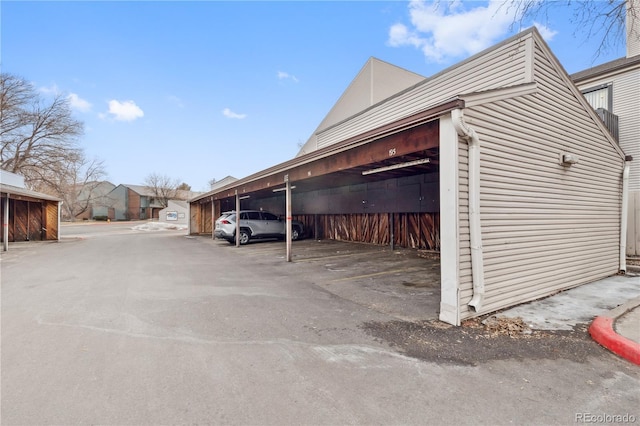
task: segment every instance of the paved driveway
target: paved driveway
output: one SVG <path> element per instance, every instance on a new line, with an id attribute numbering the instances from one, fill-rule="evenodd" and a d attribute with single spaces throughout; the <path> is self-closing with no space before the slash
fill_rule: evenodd
<path id="1" fill-rule="evenodd" d="M 418 359 L 368 332 L 366 324 L 403 323 L 424 313 L 424 319 L 436 318 L 438 291 L 431 278 L 438 275 L 431 262 L 401 252 L 384 254 L 398 263 L 375 261 L 379 248 L 310 241 L 294 242 L 295 262 L 284 263 L 284 243 L 260 243 L 238 248 L 202 237 L 185 237 L 181 231 L 142 232 L 117 223 L 114 228 L 63 228 L 63 235 L 74 236 L 59 243 L 15 244 L 2 257 L 1 424 L 279 424 L 571 424 L 579 413 L 638 415 L 639 370 L 596 346 L 584 359 L 507 357 L 466 366 Z"/>

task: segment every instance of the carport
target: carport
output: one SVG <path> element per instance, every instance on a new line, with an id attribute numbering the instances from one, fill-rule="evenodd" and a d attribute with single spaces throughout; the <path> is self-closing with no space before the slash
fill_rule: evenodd
<path id="1" fill-rule="evenodd" d="M 295 158 L 197 197 L 190 202 L 190 234 L 213 234 L 213 221 L 221 212 L 238 209 L 262 209 L 286 216 L 289 226 L 292 218 L 303 222 L 314 239 L 336 239 L 440 251 L 441 286 L 439 319 L 457 326 L 464 319 L 522 303 L 624 271 L 625 267 L 624 247 L 627 176 L 629 161 L 557 60 L 534 27 L 433 76 L 358 111 L 340 108 L 350 113 L 325 121 L 304 146 L 310 148 Z M 287 240 L 287 260 L 291 261 L 291 243 Z"/>
<path id="2" fill-rule="evenodd" d="M 310 238 L 343 240 L 435 250 L 439 250 L 439 136 L 438 115 L 460 105 L 460 101 L 455 101 L 359 136 L 300 157 L 239 181 L 191 201 L 191 233 L 211 234 L 213 220 L 222 212 L 239 208 L 270 211 L 303 222 Z"/>

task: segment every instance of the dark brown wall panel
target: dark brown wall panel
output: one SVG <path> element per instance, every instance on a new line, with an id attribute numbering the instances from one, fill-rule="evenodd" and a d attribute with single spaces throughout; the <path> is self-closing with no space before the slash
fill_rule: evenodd
<path id="1" fill-rule="evenodd" d="M 212 219 L 211 202 L 202 205 L 202 219 L 204 227 L 203 230 L 204 233 L 211 233 L 213 228 L 212 226 L 213 222 Z"/>
<path id="2" fill-rule="evenodd" d="M 299 215 L 294 218 L 303 222 L 309 232 L 308 236 L 314 238 L 361 242 L 382 245 L 390 244 L 391 238 L 391 230 L 390 221 L 393 220 L 393 231 L 394 245 L 410 248 L 436 250 L 440 249 L 439 234 L 439 213 L 397 213 L 393 214 L 361 214 Z M 314 233 L 316 219 L 318 223 L 318 234 Z"/>
<path id="3" fill-rule="evenodd" d="M 45 205 L 45 219 L 43 225 L 46 229 L 45 235 L 47 240 L 58 240 L 58 202 L 50 202 Z"/>
<path id="4" fill-rule="evenodd" d="M 14 200 L 13 216 L 14 218 L 14 241 L 28 241 L 28 201 Z"/>
<path id="5" fill-rule="evenodd" d="M 43 230 L 43 218 L 42 203 L 27 202 L 29 211 L 28 218 L 28 239 L 32 241 L 38 241 L 42 240 Z"/>

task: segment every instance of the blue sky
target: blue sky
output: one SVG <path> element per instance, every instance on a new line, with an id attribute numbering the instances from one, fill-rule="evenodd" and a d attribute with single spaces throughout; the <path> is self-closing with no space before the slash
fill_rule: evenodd
<path id="1" fill-rule="evenodd" d="M 428 77 L 517 32 L 511 11 L 496 8 L 496 2 L 441 2 L 436 11 L 431 2 L 373 1 L 302 1 L 94 2 L 17 2 L 4 0 L 0 3 L 2 72 L 18 75 L 32 82 L 44 96 L 57 92 L 69 97 L 76 117 L 85 123 L 85 133 L 79 142 L 89 156 L 104 160 L 111 183 L 141 184 L 149 173 L 165 174 L 191 185 L 193 190 L 208 190 L 207 181 L 231 175 L 241 178 L 294 157 L 370 56 Z M 625 55 L 624 46 L 594 59 L 595 49 L 576 28 L 569 9 L 558 7 L 537 26 L 569 74 Z"/>

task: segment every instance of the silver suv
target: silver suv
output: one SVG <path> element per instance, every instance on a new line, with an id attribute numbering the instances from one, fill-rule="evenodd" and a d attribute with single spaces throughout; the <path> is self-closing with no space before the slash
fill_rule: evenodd
<path id="1" fill-rule="evenodd" d="M 262 211 L 248 210 L 240 211 L 240 225 L 239 240 L 241 245 L 247 244 L 250 240 L 255 239 L 271 238 L 284 239 L 286 236 L 286 221 L 271 213 Z M 235 243 L 236 239 L 236 212 L 224 212 L 215 222 L 215 230 L 214 234 L 216 238 L 225 239 L 231 243 Z M 304 232 L 304 225 L 298 221 L 292 221 L 292 230 L 291 239 L 294 240 L 301 238 Z"/>

